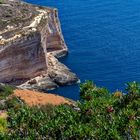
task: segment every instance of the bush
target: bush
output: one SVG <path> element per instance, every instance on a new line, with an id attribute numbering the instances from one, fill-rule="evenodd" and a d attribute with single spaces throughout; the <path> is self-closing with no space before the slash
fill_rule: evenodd
<path id="1" fill-rule="evenodd" d="M 7 128 L 7 120 L 4 118 L 0 118 L 0 133 L 2 134 L 6 132 Z"/>
<path id="2" fill-rule="evenodd" d="M 4 0 L 0 0 L 0 4 L 3 4 L 4 2 Z"/>
<path id="3" fill-rule="evenodd" d="M 13 93 L 14 87 L 7 85 L 2 85 L 1 83 L 0 88 L 0 100 L 4 99 Z"/>
<path id="4" fill-rule="evenodd" d="M 9 130 L 0 137 L 7 139 L 46 139 L 75 140 L 83 139 L 106 140 L 138 140 L 140 139 L 139 135 L 140 131 L 140 87 L 139 83 L 135 82 L 129 83 L 127 85 L 127 94 L 123 94 L 120 90 L 113 93 L 111 93 L 105 88 L 97 87 L 92 81 L 88 81 L 80 86 L 81 94 L 81 100 L 77 102 L 77 106 L 75 107 L 70 106 L 66 105 L 62 105 L 55 107 L 50 105 L 46 106 L 34 107 L 30 107 L 21 102 L 20 99 L 14 99 L 6 103 L 8 107 L 7 108 L 9 116 L 7 121 L 8 125 L 7 130 Z"/>
<path id="5" fill-rule="evenodd" d="M 97 139 L 101 139 L 99 138 L 106 139 L 139 139 L 140 127 L 140 87 L 139 83 L 136 82 L 128 83 L 126 88 L 128 92 L 127 94 L 123 94 L 122 92 L 117 91 L 113 94 L 109 93 L 106 89 L 102 88 L 97 88 L 93 83 L 89 83 L 92 85 L 90 86 L 88 81 L 88 87 L 93 87 L 84 91 L 84 97 L 82 92 L 82 98 L 83 96 L 85 100 L 84 104 L 86 105 L 81 104 L 82 112 L 86 112 L 84 114 L 84 120 L 89 121 L 90 125 L 93 125 L 93 128 L 95 128 L 94 133 L 95 134 Z M 87 83 L 81 85 L 81 89 L 85 89 L 85 85 L 87 85 Z M 89 95 L 93 98 L 89 101 L 87 97 L 89 97 Z"/>

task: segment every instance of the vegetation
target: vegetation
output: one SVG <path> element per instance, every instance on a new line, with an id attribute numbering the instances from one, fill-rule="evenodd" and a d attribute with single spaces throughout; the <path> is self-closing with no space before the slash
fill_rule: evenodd
<path id="1" fill-rule="evenodd" d="M 80 86 L 80 94 L 81 99 L 77 103 L 76 107 L 65 105 L 55 107 L 50 105 L 46 106 L 34 107 L 30 107 L 24 104 L 20 99 L 16 98 L 8 98 L 3 106 L 3 110 L 7 110 L 8 114 L 7 120 L 0 120 L 0 139 L 10 139 L 41 140 L 55 140 L 53 139 L 62 140 L 123 140 L 139 140 L 140 130 L 140 84 L 136 82 L 128 83 L 126 88 L 127 92 L 126 94 L 121 93 L 123 92 L 117 91 L 115 93 L 111 93 L 105 88 L 97 87 L 92 81 L 88 81 Z M 4 89 L 7 90 L 8 86 Z"/>
<path id="2" fill-rule="evenodd" d="M 0 100 L 5 99 L 10 95 L 13 93 L 14 88 L 12 86 L 6 85 L 0 85 Z"/>
<path id="3" fill-rule="evenodd" d="M 0 0 L 0 4 L 3 4 L 4 2 L 4 0 Z"/>

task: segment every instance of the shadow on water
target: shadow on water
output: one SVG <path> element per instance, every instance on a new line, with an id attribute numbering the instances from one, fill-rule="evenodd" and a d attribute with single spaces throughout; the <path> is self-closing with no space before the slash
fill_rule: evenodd
<path id="1" fill-rule="evenodd" d="M 79 93 L 79 85 L 68 85 L 70 86 L 59 87 L 58 89 L 47 91 L 50 93 L 54 93 L 59 95 L 62 96 L 72 99 L 77 100 L 79 100 L 79 94 L 76 93 Z M 77 94 L 74 94 L 75 93 Z"/>
<path id="2" fill-rule="evenodd" d="M 48 90 L 49 93 L 54 93 L 59 95 L 62 96 L 76 100 L 79 100 L 79 88 L 80 84 L 78 83 L 76 83 L 72 85 L 63 86 L 53 90 Z M 59 58 L 59 61 L 64 64 L 67 64 L 67 62 L 69 59 L 69 52 L 68 55 L 65 56 L 61 58 Z"/>

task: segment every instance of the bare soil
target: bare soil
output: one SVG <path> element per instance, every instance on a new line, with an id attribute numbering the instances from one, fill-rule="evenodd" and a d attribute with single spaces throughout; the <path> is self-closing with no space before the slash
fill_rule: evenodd
<path id="1" fill-rule="evenodd" d="M 42 93 L 40 92 L 28 90 L 15 90 L 14 93 L 14 95 L 18 97 L 24 101 L 24 102 L 30 106 L 46 105 L 48 104 L 55 105 L 67 104 L 69 105 L 73 103 L 69 100 L 63 97 L 53 94 Z"/>

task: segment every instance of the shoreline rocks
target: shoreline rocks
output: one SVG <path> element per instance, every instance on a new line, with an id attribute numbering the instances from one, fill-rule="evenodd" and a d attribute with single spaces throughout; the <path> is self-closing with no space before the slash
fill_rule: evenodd
<path id="1" fill-rule="evenodd" d="M 49 64 L 48 69 L 48 73 L 45 74 L 34 78 L 18 86 L 18 88 L 23 89 L 28 89 L 41 90 L 39 91 L 44 90 L 42 91 L 49 89 L 47 90 L 52 90 L 59 87 L 59 86 L 63 86 L 67 85 L 76 84 L 78 81 L 79 80 L 77 76 L 75 75 L 77 74 L 72 73 L 66 66 L 61 63 L 52 55 L 48 54 L 48 62 L 49 60 L 48 66 Z"/>

